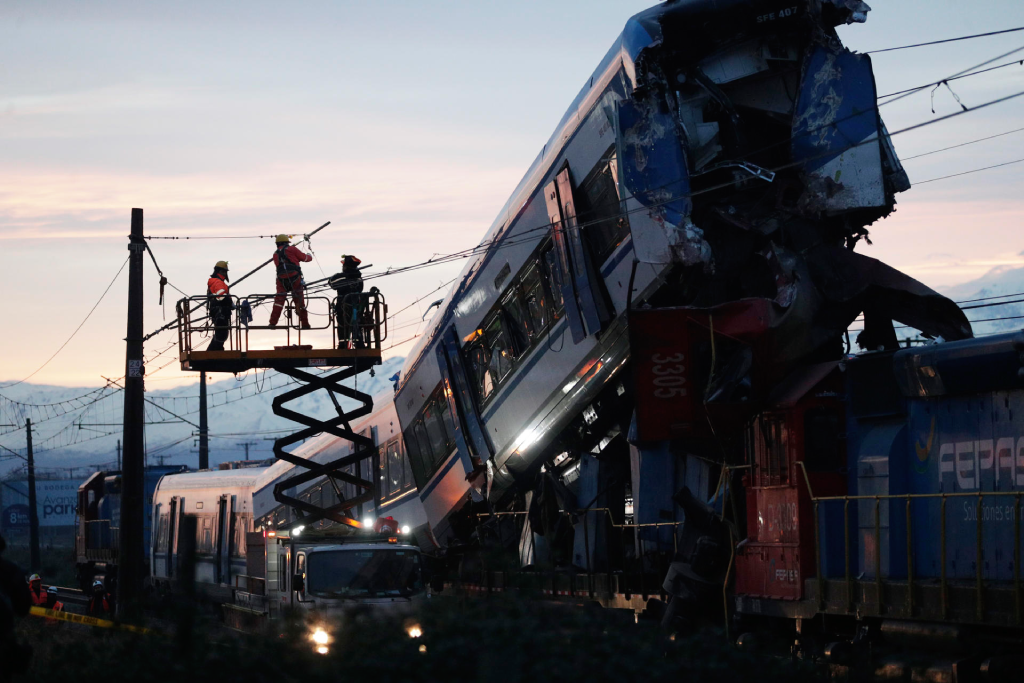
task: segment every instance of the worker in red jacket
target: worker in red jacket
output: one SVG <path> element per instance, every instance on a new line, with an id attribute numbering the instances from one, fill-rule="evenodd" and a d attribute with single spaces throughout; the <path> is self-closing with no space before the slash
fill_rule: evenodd
<path id="1" fill-rule="evenodd" d="M 271 328 L 275 327 L 281 315 L 287 293 L 291 292 L 296 312 L 300 321 L 301 329 L 310 329 L 304 302 L 303 291 L 304 286 L 300 263 L 312 261 L 312 256 L 304 253 L 297 248 L 289 245 L 290 239 L 288 235 L 281 234 L 276 237 L 277 250 L 272 258 L 277 269 L 276 286 L 277 296 L 275 297 L 269 324 Z"/>
<path id="2" fill-rule="evenodd" d="M 87 615 L 95 617 L 104 617 L 112 614 L 112 608 L 111 601 L 102 580 L 96 579 L 93 583 L 93 594 L 90 598 L 87 609 Z"/>
<path id="3" fill-rule="evenodd" d="M 213 338 L 206 351 L 224 351 L 224 342 L 228 339 L 230 328 L 233 305 L 229 292 L 228 281 L 228 262 L 218 260 L 208 281 L 207 305 L 211 323 L 214 328 Z"/>
<path id="4" fill-rule="evenodd" d="M 46 592 L 42 589 L 41 578 L 38 573 L 34 573 L 28 578 L 29 588 L 29 592 L 31 599 L 32 606 L 44 606 L 46 602 Z"/>

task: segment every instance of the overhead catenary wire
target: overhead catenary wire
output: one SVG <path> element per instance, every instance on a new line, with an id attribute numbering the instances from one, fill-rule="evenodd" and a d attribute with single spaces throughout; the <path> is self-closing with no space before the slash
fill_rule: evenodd
<path id="1" fill-rule="evenodd" d="M 919 181 L 915 181 L 915 184 L 919 185 L 947 179 L 971 174 L 979 172 L 1007 166 L 1024 162 L 1024 158 L 1015 160 L 956 173 L 937 177 Z"/>
<path id="2" fill-rule="evenodd" d="M 128 263 L 129 259 L 127 257 L 124 262 L 104 291 L 82 321 L 60 347 L 41 365 L 26 377 L 18 381 L 0 386 L 0 388 L 7 388 L 21 384 L 34 376 L 48 365 L 68 344 L 77 334 L 88 320 L 107 294 L 120 275 L 124 268 Z"/>
<path id="3" fill-rule="evenodd" d="M 894 51 L 923 47 L 974 39 L 1024 31 L 1024 26 L 1012 28 L 982 33 L 955 37 L 951 38 L 906 45 L 867 51 L 864 54 L 877 54 Z"/>

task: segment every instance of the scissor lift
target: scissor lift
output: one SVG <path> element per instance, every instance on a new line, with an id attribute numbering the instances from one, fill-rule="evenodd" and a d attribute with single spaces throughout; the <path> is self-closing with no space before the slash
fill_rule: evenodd
<path id="1" fill-rule="evenodd" d="M 255 319 L 276 295 L 249 295 L 242 300 L 232 296 L 235 309 L 227 327 L 228 337 L 222 351 L 201 350 L 196 346 L 208 344 L 216 329 L 209 320 L 207 296 L 188 297 L 177 301 L 179 356 L 182 370 L 235 373 L 256 369 L 272 369 L 296 379 L 300 386 L 275 397 L 272 404 L 274 414 L 305 426 L 301 429 L 275 441 L 274 452 L 276 458 L 290 463 L 303 470 L 276 485 L 274 489 L 275 500 L 295 510 L 298 518 L 280 528 L 311 524 L 324 519 L 355 528 L 362 526 L 350 513 L 354 507 L 373 500 L 373 483 L 342 470 L 348 466 L 370 456 L 375 446 L 371 438 L 355 433 L 350 422 L 371 413 L 373 406 L 372 396 L 351 387 L 343 386 L 342 382 L 381 363 L 381 343 L 387 336 L 387 305 L 379 291 L 374 288 L 366 294 L 346 294 L 339 308 L 337 299 L 313 296 L 306 299 L 307 310 L 314 319 L 327 322 L 304 331 L 297 326 L 290 298 L 279 326 L 240 321 L 240 310 L 251 310 Z M 350 454 L 327 463 L 318 463 L 295 455 L 285 449 L 323 431 L 352 442 L 354 447 Z M 323 476 L 330 480 L 340 503 L 324 508 L 285 494 L 287 490 Z M 289 403 L 319 390 L 326 391 L 339 415 L 330 419 L 321 420 L 285 407 Z M 336 310 L 354 311 L 353 320 L 341 328 L 337 324 Z M 357 495 L 346 500 L 338 483 L 354 484 Z M 359 402 L 357 407 L 345 411 L 339 401 L 339 395 Z M 311 373 L 310 368 L 339 368 L 324 374 Z M 330 348 L 325 343 L 328 329 L 331 337 Z M 303 334 L 313 343 L 303 344 Z"/>

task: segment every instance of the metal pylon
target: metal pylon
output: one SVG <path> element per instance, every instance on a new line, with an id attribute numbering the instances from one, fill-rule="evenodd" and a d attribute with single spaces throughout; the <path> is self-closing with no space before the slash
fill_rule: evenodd
<path id="1" fill-rule="evenodd" d="M 299 518 L 283 528 L 311 524 L 324 519 L 358 528 L 361 524 L 348 513 L 355 506 L 374 500 L 372 482 L 342 471 L 341 468 L 369 457 L 375 448 L 372 438 L 352 432 L 350 421 L 367 415 L 372 411 L 373 401 L 370 395 L 350 387 L 342 386 L 341 382 L 371 367 L 375 363 L 368 359 L 328 374 L 317 375 L 295 368 L 277 368 L 278 371 L 295 379 L 304 385 L 275 397 L 272 404 L 273 414 L 307 426 L 305 428 L 276 440 L 273 449 L 276 458 L 290 463 L 305 470 L 274 485 L 274 496 L 277 501 L 294 509 Z M 326 432 L 354 443 L 353 453 L 327 463 L 318 463 L 287 452 L 286 447 L 322 432 Z M 316 479 L 325 475 L 338 495 L 339 503 L 327 509 L 285 494 L 288 489 Z M 319 420 L 284 407 L 288 403 L 320 389 L 326 389 L 339 415 L 328 420 Z M 345 501 L 338 486 L 339 482 L 354 484 L 360 492 L 354 497 Z M 358 401 L 360 405 L 352 410 L 344 411 L 338 400 L 338 395 Z"/>

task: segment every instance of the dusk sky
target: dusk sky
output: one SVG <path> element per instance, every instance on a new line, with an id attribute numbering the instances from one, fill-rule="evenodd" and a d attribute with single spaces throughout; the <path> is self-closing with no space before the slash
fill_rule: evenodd
<path id="1" fill-rule="evenodd" d="M 630 15 L 652 4 L 646 0 L 548 0 L 544 2 L 178 2 L 51 2 L 8 0 L 0 4 L 0 279 L 6 299 L 4 333 L 0 341 L 0 383 L 22 379 L 47 359 L 78 326 L 125 260 L 131 207 L 144 207 L 146 235 L 243 236 L 308 232 L 329 219 L 333 224 L 312 241 L 318 262 L 306 265 L 307 278 L 337 271 L 340 253 L 354 253 L 378 269 L 409 264 L 476 244 Z M 860 249 L 938 288 L 965 282 L 998 266 L 1023 265 L 1024 163 L 918 186 L 898 197 L 897 213 L 871 228 L 874 245 Z M 864 51 L 1024 25 L 1024 3 L 1005 1 L 872 0 L 868 23 L 839 29 L 849 48 Z M 123 373 L 127 269 L 74 339 L 32 382 L 89 386 Z M 1024 32 L 878 55 L 872 59 L 880 95 L 938 80 L 1024 45 Z M 228 259 L 236 277 L 268 258 L 274 245 L 267 239 L 151 241 L 155 256 L 173 285 L 200 295 L 215 260 Z M 893 138 L 902 158 L 1024 126 L 1024 97 Z M 904 163 L 913 182 L 1024 158 L 1024 131 Z M 928 90 L 881 109 L 890 132 L 960 110 L 949 90 L 935 92 L 933 115 Z M 1024 66 L 1014 66 L 950 84 L 968 108 L 1024 89 Z M 378 280 L 394 311 L 457 275 L 461 262 Z M 146 259 L 146 330 L 164 324 L 153 268 Z M 154 389 L 196 380 L 173 364 L 146 380 Z M 268 268 L 242 285 L 242 293 L 271 291 L 273 272 Z M 413 305 L 394 325 L 418 322 L 423 309 Z M 174 339 L 169 333 L 148 344 L 147 353 L 163 349 Z M 392 332 L 396 342 L 417 333 L 414 324 Z M 168 321 L 178 293 L 168 289 Z M 388 355 L 405 353 L 409 344 L 388 350 Z"/>

